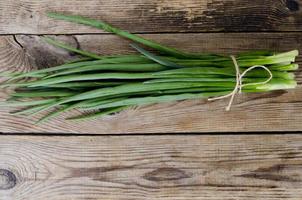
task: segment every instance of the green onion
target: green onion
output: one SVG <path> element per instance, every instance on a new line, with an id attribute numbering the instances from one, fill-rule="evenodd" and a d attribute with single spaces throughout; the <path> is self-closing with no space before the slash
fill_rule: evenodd
<path id="1" fill-rule="evenodd" d="M 0 76 L 7 79 L 0 87 L 11 87 L 15 89 L 6 102 L 2 102 L 0 106 L 7 106 L 16 108 L 21 107 L 22 109 L 11 113 L 15 115 L 24 115 L 28 117 L 46 111 L 50 111 L 40 119 L 38 123 L 44 122 L 63 113 L 76 109 L 93 112 L 93 113 L 71 117 L 67 120 L 85 120 L 119 112 L 132 106 L 136 106 L 192 99 L 206 99 L 212 97 L 217 97 L 229 94 L 233 91 L 237 83 L 235 66 L 230 56 L 210 53 L 188 53 L 158 43 L 116 28 L 104 22 L 77 16 L 64 15 L 55 13 L 47 14 L 53 18 L 91 26 L 113 33 L 130 40 L 136 44 L 131 44 L 138 54 L 104 56 L 72 47 L 66 44 L 47 37 L 42 38 L 47 42 L 55 46 L 78 54 L 80 58 L 55 67 L 27 72 L 1 72 Z M 255 92 L 263 92 L 295 88 L 297 84 L 295 80 L 294 72 L 299 66 L 295 62 L 298 53 L 297 49 L 289 52 L 254 51 L 241 53 L 235 56 L 241 73 L 253 66 L 257 65 L 264 66 L 269 69 L 273 77 L 269 82 L 265 82 L 271 76 L 266 70 L 258 68 L 249 71 L 242 79 L 242 92 L 248 93 Z M 154 51 L 149 51 L 139 45 L 147 47 Z"/>

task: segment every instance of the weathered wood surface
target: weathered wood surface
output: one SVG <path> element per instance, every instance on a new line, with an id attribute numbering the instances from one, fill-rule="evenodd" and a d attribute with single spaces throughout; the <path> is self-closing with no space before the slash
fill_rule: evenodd
<path id="1" fill-rule="evenodd" d="M 247 131 L 302 131 L 302 91 L 300 85 L 296 90 L 243 95 L 237 97 L 231 112 L 225 112 L 224 108 L 229 100 L 223 100 L 212 102 L 201 100 L 168 103 L 129 109 L 114 116 L 109 116 L 94 120 L 78 123 L 63 121 L 67 114 L 40 125 L 34 125 L 34 122 L 43 115 L 27 118 L 17 117 L 8 114 L 9 108 L 0 108 L 0 132 L 11 133 L 11 132 L 34 133 L 92 133 L 96 134 L 141 133 L 186 132 L 212 132 Z M 270 49 L 278 51 L 283 51 L 297 48 L 302 52 L 302 33 L 289 33 L 285 34 L 275 33 L 256 33 L 200 34 L 195 34 L 168 34 L 144 35 L 149 38 L 190 51 L 206 51 L 224 53 L 233 53 L 255 49 Z M 11 36 L 2 36 L 0 42 L 0 70 L 22 71 L 51 66 L 62 62 L 64 58 L 71 59 L 75 56 L 42 42 L 38 36 L 29 36 L 19 35 L 15 39 Z M 128 42 L 112 35 L 77 35 L 73 36 L 59 36 L 58 38 L 76 46 L 103 54 L 128 53 L 132 50 L 128 46 Z M 9 91 L 1 89 L 0 97 L 3 101 Z M 296 73 L 299 84 L 302 83 L 301 70 Z M 297 63 L 302 61 L 300 56 Z"/>
<path id="2" fill-rule="evenodd" d="M 67 0 L 41 0 L 37 1 L 29 0 L 2 0 L 0 3 L 0 34 L 14 34 L 18 33 L 29 34 L 88 33 L 97 33 L 102 32 L 95 29 L 75 25 L 70 23 L 60 22 L 50 19 L 46 16 L 46 12 L 51 11 L 61 12 L 82 15 L 106 21 L 115 25 L 133 32 L 203 32 L 224 31 L 228 32 L 241 31 L 302 31 L 302 23 L 301 0 L 198 0 L 142 0 L 136 1 L 128 0 L 124 1 L 116 0 L 87 0 L 83 1 Z"/>
<path id="3" fill-rule="evenodd" d="M 300 200 L 302 195 L 302 135 L 240 135 L 200 136 L 185 135 L 181 136 L 130 136 L 108 137 L 58 137 L 1 136 L 0 145 L 0 200 L 43 199 L 59 200 L 72 199 L 102 199 L 137 200 L 141 199 L 160 200 L 219 200 L 223 199 L 250 200 L 260 199 L 271 200 Z"/>
<path id="4" fill-rule="evenodd" d="M 264 135 L 262 131 L 302 131 L 302 89 L 300 85 L 296 90 L 237 96 L 231 112 L 224 112 L 228 100 L 209 102 L 203 100 L 176 102 L 129 109 L 117 115 L 80 123 L 73 123 L 62 120 L 67 114 L 40 125 L 33 124 L 41 115 L 26 119 L 8 114 L 10 108 L 0 108 L 0 133 L 76 133 L 105 134 L 150 133 L 259 131 L 260 135 L 207 135 L 109 136 L 100 137 L 86 136 L 0 136 L 0 200 L 23 200 L 40 199 L 61 200 L 104 199 L 137 200 L 141 199 L 160 200 L 252 200 L 256 199 L 271 200 L 300 200 L 302 196 L 302 135 Z M 267 49 L 282 51 L 297 49 L 302 50 L 302 23 L 301 0 L 143 0 L 136 1 L 104 0 L 39 0 L 0 0 L 0 36 L 0 54 L 0 71 L 25 71 L 41 68 L 50 67 L 77 56 L 43 43 L 37 34 L 76 34 L 56 37 L 82 49 L 94 51 L 100 54 L 133 53 L 126 41 L 93 28 L 50 19 L 46 15 L 47 10 L 73 14 L 78 14 L 105 21 L 135 33 L 155 33 L 143 36 L 184 50 L 212 52 L 231 54 L 248 50 Z M 4 100 L 10 91 L 0 89 L 0 101 Z M 302 69 L 296 73 L 298 82 L 302 84 Z M 212 33 L 214 32 L 242 32 L 244 33 Z M 302 57 L 298 57 L 298 63 L 302 63 Z M 244 32 L 263 32 L 268 33 L 246 33 Z M 89 33 L 93 35 L 81 35 Z"/>

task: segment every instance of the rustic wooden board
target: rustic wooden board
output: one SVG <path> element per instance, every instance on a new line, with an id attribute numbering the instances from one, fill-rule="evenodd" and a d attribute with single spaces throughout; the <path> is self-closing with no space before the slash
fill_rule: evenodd
<path id="1" fill-rule="evenodd" d="M 87 0 L 83 1 L 71 0 L 42 0 L 38 1 L 32 0 L 6 0 L 0 2 L 0 34 L 12 34 L 21 33 L 26 34 L 91 33 L 99 33 L 100 31 L 82 26 L 77 26 L 70 23 L 60 22 L 52 20 L 46 17 L 46 12 L 52 11 L 83 15 L 109 22 L 115 25 L 133 32 L 203 32 L 224 31 L 228 32 L 241 31 L 302 31 L 301 8 L 301 0 L 222 0 L 141 0 L 137 1 L 129 0 L 124 1 L 116 0 Z"/>
<path id="2" fill-rule="evenodd" d="M 224 108 L 229 100 L 222 100 L 214 102 L 209 102 L 202 100 L 176 102 L 129 109 L 114 116 L 110 116 L 99 119 L 78 123 L 63 121 L 67 114 L 40 125 L 33 124 L 41 115 L 30 118 L 17 117 L 8 114 L 9 108 L 0 108 L 0 132 L 11 133 L 11 132 L 34 133 L 87 133 L 98 134 L 139 133 L 186 132 L 217 132 L 250 131 L 302 131 L 302 90 L 300 86 L 296 90 L 243 95 L 237 97 L 231 112 L 225 112 Z M 168 34 L 144 35 L 146 37 L 190 51 L 206 51 L 224 53 L 233 53 L 254 49 L 268 49 L 284 51 L 296 48 L 302 51 L 302 33 L 289 33 L 285 34 L 275 33 L 256 33 L 201 34 Z M 71 59 L 76 56 L 46 44 L 41 41 L 39 36 L 27 36 L 21 35 L 15 37 L 11 36 L 3 36 L 0 40 L 0 71 L 9 70 L 23 71 L 50 66 L 63 62 L 64 58 Z M 131 51 L 128 46 L 128 42 L 112 35 L 76 35 L 74 36 L 61 36 L 57 38 L 87 50 L 92 50 L 102 54 L 127 53 Z M 9 91 L 1 89 L 0 97 L 3 101 Z M 296 73 L 298 82 L 302 83 L 301 70 Z M 300 56 L 298 62 L 302 61 Z M 77 111 L 71 114 L 78 114 Z"/>
<path id="3" fill-rule="evenodd" d="M 108 137 L 60 137 L 1 136 L 0 145 L 0 198 L 5 200 L 42 199 L 60 200 L 71 199 L 102 199 L 137 200 L 141 199 L 156 200 L 195 200 L 219 200 L 223 199 L 250 200 L 258 199 L 265 200 L 300 200 L 302 195 L 302 135 L 244 135 L 196 136 L 184 135 L 182 136 L 130 136 Z"/>

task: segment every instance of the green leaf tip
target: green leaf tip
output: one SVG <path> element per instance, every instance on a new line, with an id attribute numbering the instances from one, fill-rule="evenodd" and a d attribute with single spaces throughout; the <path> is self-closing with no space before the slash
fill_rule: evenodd
<path id="1" fill-rule="evenodd" d="M 41 40 L 43 40 L 48 43 L 54 46 L 59 47 L 65 49 L 69 51 L 71 51 L 84 56 L 96 59 L 103 59 L 103 57 L 93 53 L 86 51 L 85 51 L 78 49 L 66 44 L 67 43 L 60 42 L 53 39 L 49 37 L 45 36 L 41 38 L 43 39 Z"/>

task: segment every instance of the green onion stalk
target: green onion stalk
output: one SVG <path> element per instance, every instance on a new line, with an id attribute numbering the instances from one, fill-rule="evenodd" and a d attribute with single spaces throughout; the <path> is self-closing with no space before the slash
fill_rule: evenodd
<path id="1" fill-rule="evenodd" d="M 8 100 L 0 104 L 0 106 L 7 106 L 17 108 L 12 114 L 19 115 L 31 116 L 41 112 L 48 111 L 39 122 L 43 122 L 62 113 L 75 109 L 83 110 L 89 113 L 77 116 L 71 116 L 66 120 L 80 120 L 94 118 L 119 112 L 129 107 L 182 100 L 218 97 L 232 93 L 238 81 L 233 60 L 228 56 L 210 53 L 188 53 L 174 48 L 168 47 L 158 43 L 116 28 L 104 22 L 78 16 L 66 15 L 55 13 L 48 13 L 48 17 L 91 26 L 112 33 L 132 41 L 131 47 L 136 50 L 138 54 L 124 55 L 102 56 L 94 53 L 77 49 L 48 37 L 43 37 L 44 41 L 53 45 L 78 54 L 81 58 L 58 66 L 23 73 L 13 72 L 4 72 L 0 74 L 8 80 L 1 84 L 1 88 L 12 87 L 14 91 Z M 240 73 L 242 73 L 249 68 L 256 65 L 265 66 L 272 74 L 268 74 L 264 69 L 256 68 L 248 72 L 241 80 L 243 84 L 242 92 L 266 92 L 276 90 L 292 89 L 297 86 L 293 72 L 299 68 L 295 61 L 298 54 L 297 49 L 286 52 L 256 51 L 247 52 L 236 55 L 236 60 L 238 64 Z M 270 75 L 273 77 L 267 82 Z M 146 48 L 153 50 L 151 53 Z"/>

